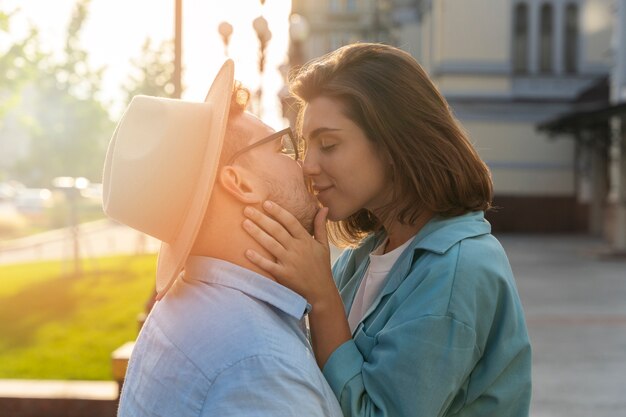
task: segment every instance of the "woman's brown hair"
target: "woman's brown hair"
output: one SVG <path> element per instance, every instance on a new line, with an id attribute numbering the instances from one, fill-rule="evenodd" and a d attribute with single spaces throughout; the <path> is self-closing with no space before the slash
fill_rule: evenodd
<path id="1" fill-rule="evenodd" d="M 302 115 L 308 102 L 320 96 L 336 99 L 343 104 L 345 115 L 360 127 L 389 165 L 389 175 L 393 184 L 393 201 L 374 215 L 363 208 L 344 220 L 329 223 L 329 234 L 332 242 L 343 246 L 357 243 L 367 234 L 381 229 L 387 220 L 396 219 L 404 224 L 413 224 L 422 213 L 429 212 L 445 218 L 490 208 L 493 194 L 492 180 L 486 164 L 481 160 L 464 131 L 454 117 L 445 99 L 416 60 L 409 54 L 397 48 L 380 44 L 358 43 L 343 47 L 308 63 L 297 72 L 290 83 L 290 91 L 301 103 L 297 130 L 302 131 Z"/>

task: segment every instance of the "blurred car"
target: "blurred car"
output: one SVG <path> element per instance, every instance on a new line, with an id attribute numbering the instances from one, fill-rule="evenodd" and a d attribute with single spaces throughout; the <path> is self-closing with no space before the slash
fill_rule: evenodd
<path id="1" fill-rule="evenodd" d="M 24 188 L 16 194 L 13 201 L 16 208 L 19 212 L 26 214 L 40 214 L 48 208 L 52 206 L 53 202 L 52 197 L 52 193 L 49 189 L 43 188 Z"/>
<path id="2" fill-rule="evenodd" d="M 13 200 L 20 190 L 25 188 L 21 183 L 14 181 L 6 181 L 4 182 L 0 182 L 0 202 L 9 202 Z"/>
<path id="3" fill-rule="evenodd" d="M 101 202 L 103 194 L 103 187 L 101 183 L 90 183 L 88 186 L 80 191 L 81 196 L 84 198 Z"/>

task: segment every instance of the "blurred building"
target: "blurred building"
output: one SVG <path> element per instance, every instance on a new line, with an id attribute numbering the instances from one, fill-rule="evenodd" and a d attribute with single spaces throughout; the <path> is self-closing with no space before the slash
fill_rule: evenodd
<path id="1" fill-rule="evenodd" d="M 359 40 L 391 43 L 411 53 L 426 69 L 449 102 L 457 117 L 468 131 L 477 149 L 492 170 L 495 186 L 495 203 L 500 209 L 489 213 L 488 217 L 496 231 L 542 232 L 585 232 L 593 229 L 591 203 L 599 194 L 594 192 L 592 182 L 586 174 L 590 160 L 579 141 L 554 137 L 554 133 L 537 127 L 571 111 L 607 105 L 608 99 L 608 78 L 613 65 L 614 27 L 617 0 L 368 0 L 364 1 L 336 0 L 293 0 L 293 12 L 303 16 L 309 24 L 308 38 L 299 45 L 307 59 L 321 55 L 342 45 Z M 609 197 L 598 203 L 606 213 L 614 203 Z"/>

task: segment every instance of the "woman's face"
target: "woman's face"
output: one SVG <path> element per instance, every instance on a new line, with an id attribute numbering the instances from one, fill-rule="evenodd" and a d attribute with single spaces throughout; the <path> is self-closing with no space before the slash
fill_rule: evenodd
<path id="1" fill-rule="evenodd" d="M 318 200 L 329 209 L 328 219 L 335 221 L 343 220 L 364 207 L 375 213 L 376 209 L 386 204 L 391 194 L 391 187 L 388 181 L 384 162 L 377 152 L 374 145 L 366 136 L 362 129 L 344 115 L 342 102 L 333 98 L 319 97 L 307 103 L 303 116 L 303 136 L 307 144 L 307 150 L 303 164 L 303 172 L 311 181 Z"/>

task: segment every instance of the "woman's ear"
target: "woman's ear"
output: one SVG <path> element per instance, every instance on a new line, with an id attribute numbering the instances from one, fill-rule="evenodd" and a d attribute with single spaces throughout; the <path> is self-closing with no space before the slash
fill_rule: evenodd
<path id="1" fill-rule="evenodd" d="M 256 186 L 256 177 L 248 170 L 239 166 L 228 165 L 221 168 L 219 172 L 219 182 L 226 192 L 236 199 L 245 204 L 253 204 L 262 202 L 262 197 L 258 194 Z"/>

